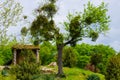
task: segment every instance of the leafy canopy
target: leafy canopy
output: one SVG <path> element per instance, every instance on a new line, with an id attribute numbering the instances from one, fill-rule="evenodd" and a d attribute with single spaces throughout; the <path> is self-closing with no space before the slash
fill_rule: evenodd
<path id="1" fill-rule="evenodd" d="M 34 21 L 33 21 L 31 26 L 30 29 L 31 34 L 36 38 L 34 39 L 39 39 L 43 41 L 46 40 L 44 41 L 52 40 L 54 37 L 54 35 L 57 31 L 58 33 L 58 30 L 55 26 L 55 24 L 53 18 L 53 17 L 57 11 L 56 5 L 55 4 L 56 0 L 50 0 L 46 1 L 46 2 L 43 6 L 38 8 L 37 11 L 39 13 Z"/>
<path id="2" fill-rule="evenodd" d="M 78 12 L 75 14 L 74 15 L 70 14 L 67 16 L 68 20 L 69 21 L 65 21 L 64 24 L 65 29 L 67 32 L 66 36 L 65 34 L 65 39 L 68 41 L 70 41 L 71 45 L 75 45 L 76 42 L 80 40 L 82 40 L 82 38 L 92 38 L 92 41 L 97 41 L 95 40 L 99 37 L 99 33 L 104 33 L 109 30 L 109 26 L 108 28 L 110 20 L 109 18 L 111 18 L 105 14 L 107 14 L 107 5 L 105 5 L 103 1 L 103 3 L 100 4 L 102 5 L 97 6 L 97 7 L 92 4 L 89 1 L 86 7 L 85 5 L 84 12 L 82 13 L 78 13 Z"/>
<path id="3" fill-rule="evenodd" d="M 87 7 L 86 4 L 83 13 L 80 13 L 76 12 L 76 14 L 70 14 L 66 17 L 69 19 L 62 24 L 64 25 L 66 32 L 66 34 L 63 34 L 59 32 L 59 28 L 55 26 L 55 21 L 54 23 L 53 17 L 56 13 L 57 12 L 57 8 L 55 4 L 56 1 L 54 0 L 48 0 L 43 6 L 38 8 L 38 13 L 39 13 L 36 18 L 33 22 L 30 28 L 31 33 L 35 38 L 48 41 L 49 40 L 51 40 L 55 39 L 57 44 L 61 44 L 64 43 L 65 45 L 70 44 L 73 46 L 75 45 L 77 41 L 82 40 L 82 38 L 91 38 L 93 42 L 94 40 L 95 42 L 98 37 L 99 37 L 99 33 L 104 33 L 109 30 L 108 26 L 110 21 L 109 16 L 105 15 L 107 14 L 107 5 L 103 2 L 99 5 L 98 6 L 94 6 L 92 3 L 88 2 Z"/>

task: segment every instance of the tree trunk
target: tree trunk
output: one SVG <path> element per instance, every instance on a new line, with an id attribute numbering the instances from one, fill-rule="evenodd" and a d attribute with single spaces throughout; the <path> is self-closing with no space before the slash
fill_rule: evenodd
<path id="1" fill-rule="evenodd" d="M 57 59 L 58 63 L 57 61 L 58 67 L 58 71 L 57 75 L 58 77 L 62 77 L 64 74 L 63 75 L 63 70 L 62 57 L 62 51 L 64 46 L 62 45 L 64 44 L 59 44 L 58 46 L 57 44 L 58 57 Z"/>

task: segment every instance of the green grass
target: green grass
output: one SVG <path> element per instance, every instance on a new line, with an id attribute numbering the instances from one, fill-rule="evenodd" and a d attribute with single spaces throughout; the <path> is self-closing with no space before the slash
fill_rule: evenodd
<path id="1" fill-rule="evenodd" d="M 60 78 L 62 79 L 58 78 L 55 78 L 55 80 L 87 80 L 85 79 L 89 76 L 88 75 L 94 74 L 99 76 L 100 78 L 100 80 L 105 80 L 104 75 L 97 73 L 92 72 L 87 70 L 76 68 L 72 68 L 64 67 L 63 69 L 66 76 L 66 78 Z M 52 74 L 51 78 L 52 76 L 55 77 L 55 75 L 53 76 Z M 48 80 L 52 80 L 54 79 L 50 79 Z M 56 69 L 57 71 L 57 68 Z"/>
<path id="2" fill-rule="evenodd" d="M 15 76 L 11 75 L 7 76 L 4 76 L 0 75 L 0 80 L 16 80 Z"/>
<path id="3" fill-rule="evenodd" d="M 56 80 L 86 80 L 87 76 L 93 74 L 95 74 L 99 76 L 101 80 L 105 80 L 104 75 L 98 73 L 94 73 L 90 71 L 82 69 L 76 68 L 72 68 L 64 67 L 63 69 L 66 76 L 66 78 L 60 78 L 62 79 L 59 78 L 55 78 L 55 77 L 55 73 L 53 76 L 53 74 L 45 75 L 46 74 L 42 74 L 41 73 L 42 77 L 41 76 L 37 79 L 34 80 L 54 80 L 53 78 Z M 12 75 L 6 76 L 8 77 L 2 76 L 0 73 L 0 80 L 17 80 L 14 78 L 16 77 Z M 49 78 L 47 79 L 42 79 L 43 76 L 43 78 L 47 76 Z M 56 67 L 55 70 L 57 70 Z M 51 78 L 52 79 L 50 79 L 50 78 Z"/>
<path id="4" fill-rule="evenodd" d="M 64 70 L 65 75 L 66 73 L 66 78 L 61 79 L 64 80 L 74 80 L 72 79 L 77 80 L 86 80 L 87 76 L 93 74 L 95 74 L 99 76 L 101 80 L 105 80 L 104 75 L 96 73 L 94 73 L 90 71 L 77 68 L 69 68 L 65 67 Z"/>

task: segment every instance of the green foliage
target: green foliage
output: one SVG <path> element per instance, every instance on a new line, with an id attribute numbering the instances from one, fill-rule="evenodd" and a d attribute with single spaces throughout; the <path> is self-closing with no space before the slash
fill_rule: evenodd
<path id="1" fill-rule="evenodd" d="M 101 70 L 99 71 L 103 74 L 105 74 L 106 70 L 106 68 L 109 58 L 111 58 L 114 54 L 115 56 L 116 51 L 112 48 L 110 46 L 106 46 L 101 44 L 97 45 L 95 45 L 92 50 L 94 51 L 92 52 L 100 55 L 102 55 L 102 59 L 101 63 L 96 66 Z"/>
<path id="2" fill-rule="evenodd" d="M 97 66 L 100 70 L 101 73 L 104 74 L 105 74 L 106 68 L 106 64 L 108 63 L 108 59 L 113 56 L 116 52 L 114 49 L 109 46 L 107 46 L 102 44 L 96 45 L 92 45 L 83 43 L 81 44 L 77 44 L 74 49 L 76 50 L 79 55 L 78 54 L 79 57 L 78 58 L 84 57 L 85 56 L 89 56 L 89 57 L 93 55 L 94 54 L 101 55 L 102 58 L 101 61 Z M 88 62 L 88 59 L 84 58 L 83 60 L 79 59 L 78 60 L 78 65 L 80 60 L 81 63 L 82 63 L 86 62 Z M 97 59 L 97 60 L 94 61 L 98 61 L 99 57 L 98 59 L 97 58 L 94 59 Z M 80 67 L 83 68 L 81 67 L 82 66 L 82 64 L 81 64 L 81 66 L 80 65 L 78 66 Z M 82 61 L 84 62 L 81 62 Z"/>
<path id="3" fill-rule="evenodd" d="M 24 50 L 23 52 L 22 50 L 22 54 L 26 54 L 24 55 L 25 57 L 23 62 L 22 60 L 22 62 L 11 69 L 11 73 L 14 74 L 15 74 L 16 78 L 22 80 L 35 80 L 33 79 L 35 75 L 40 74 L 40 70 L 39 65 L 40 64 L 36 63 L 36 58 L 32 51 L 28 50 Z"/>
<path id="4" fill-rule="evenodd" d="M 5 64 L 12 60 L 12 54 L 11 47 L 7 46 L 6 45 L 3 51 L 4 59 L 4 64 Z"/>
<path id="5" fill-rule="evenodd" d="M 0 65 L 8 65 L 9 63 L 9 66 L 12 61 L 12 57 L 13 57 L 12 53 L 12 49 L 10 48 L 17 42 L 13 40 L 14 41 L 9 42 L 9 44 L 5 45 L 0 45 Z"/>
<path id="6" fill-rule="evenodd" d="M 102 55 L 98 54 L 93 54 L 91 57 L 91 61 L 90 59 L 91 64 L 97 66 L 102 60 Z"/>
<path id="7" fill-rule="evenodd" d="M 69 26 L 70 28 L 69 27 L 70 36 L 73 37 L 79 37 L 81 35 L 79 34 L 81 30 L 79 29 L 82 29 L 78 26 L 80 26 L 80 21 L 79 23 L 80 19 L 80 15 L 79 15 L 77 16 L 76 16 L 72 18 Z"/>
<path id="8" fill-rule="evenodd" d="M 90 37 L 92 37 L 92 41 L 96 41 L 96 40 L 99 36 L 99 34 L 97 32 L 93 31 L 90 32 Z"/>
<path id="9" fill-rule="evenodd" d="M 78 44 L 75 46 L 75 50 L 79 53 L 80 56 L 87 56 L 85 55 L 89 56 L 94 52 L 92 50 L 93 46 L 89 44 L 81 43 L 83 44 Z"/>
<path id="10" fill-rule="evenodd" d="M 26 27 L 23 27 L 21 30 L 21 34 L 24 36 L 26 36 L 27 32 L 28 31 Z"/>
<path id="11" fill-rule="evenodd" d="M 88 25 L 95 24 L 95 23 L 99 25 L 95 26 L 95 28 L 96 26 L 95 31 L 99 33 L 100 32 L 102 31 L 103 32 L 109 29 L 108 26 L 109 21 L 110 23 L 109 16 L 106 16 L 106 14 L 108 10 L 107 9 L 107 5 L 103 2 L 102 1 L 101 5 L 97 6 L 98 7 L 94 6 L 91 2 L 90 4 L 90 0 L 87 5 L 87 8 L 85 5 L 83 16 L 82 16 L 85 23 L 86 24 Z"/>
<path id="12" fill-rule="evenodd" d="M 80 55 L 79 57 L 78 55 L 77 66 L 78 67 L 84 69 L 86 65 L 90 62 L 90 56 L 84 56 Z"/>
<path id="13" fill-rule="evenodd" d="M 63 44 L 63 40 L 64 38 L 62 34 L 57 34 L 56 39 L 56 44 L 58 45 L 59 44 Z"/>
<path id="14" fill-rule="evenodd" d="M 106 80 L 120 80 L 120 55 L 116 55 L 111 58 L 110 59 L 107 66 L 106 73 Z"/>
<path id="15" fill-rule="evenodd" d="M 50 42 L 45 42 L 44 40 L 43 44 L 40 45 L 40 55 L 41 65 L 46 65 L 50 63 L 51 62 L 55 62 L 56 60 L 56 47 L 51 44 Z"/>
<path id="16" fill-rule="evenodd" d="M 84 37 L 90 38 L 93 40 L 91 41 L 96 41 L 99 36 L 100 33 L 104 33 L 109 30 L 109 25 L 110 19 L 109 21 L 109 16 L 106 15 L 107 11 L 107 6 L 104 2 L 97 6 L 95 6 L 91 3 L 89 1 L 86 7 L 85 5 L 84 12 L 82 13 L 78 13 L 78 12 L 75 14 L 70 14 L 67 16 L 68 20 L 63 23 L 67 32 L 67 35 L 69 35 L 65 37 L 69 42 L 70 40 L 69 44 L 74 44 L 78 41 L 82 40 L 82 38 L 86 38 Z"/>
<path id="17" fill-rule="evenodd" d="M 94 53 L 100 54 L 99 53 L 104 57 L 107 58 L 113 56 L 116 52 L 112 47 L 101 44 L 97 45 L 96 44 L 93 48 Z"/>
<path id="18" fill-rule="evenodd" d="M 65 49 L 63 51 L 63 58 L 62 56 L 63 61 L 63 65 L 69 67 L 75 67 L 77 63 L 77 54 L 73 48 L 71 47 L 65 47 Z"/>
<path id="19" fill-rule="evenodd" d="M 4 57 L 1 53 L 1 50 L 0 53 L 0 65 L 3 65 L 4 63 Z"/>
<path id="20" fill-rule="evenodd" d="M 98 7 L 94 6 L 91 2 L 90 4 L 90 0 L 87 5 L 87 8 L 85 5 L 83 16 L 82 14 L 83 21 L 86 26 L 89 26 L 87 27 L 86 27 L 85 31 L 86 31 L 85 35 L 88 35 L 91 39 L 92 37 L 92 41 L 97 41 L 95 40 L 99 37 L 99 33 L 103 33 L 102 32 L 104 33 L 109 30 L 108 26 L 109 26 L 110 18 L 109 20 L 110 17 L 106 15 L 108 10 L 107 9 L 107 5 L 103 2 L 102 1 L 101 5 L 97 6 Z"/>
<path id="21" fill-rule="evenodd" d="M 100 77 L 98 75 L 92 74 L 88 76 L 86 80 L 100 80 Z"/>
<path id="22" fill-rule="evenodd" d="M 44 11 L 45 13 L 46 11 L 47 17 L 51 17 L 51 19 L 56 12 L 57 12 L 56 6 L 55 3 L 54 5 L 55 1 L 52 1 L 48 4 L 44 4 L 46 5 L 42 6 L 40 10 Z"/>
<path id="23" fill-rule="evenodd" d="M 51 53 L 50 55 L 50 49 L 48 47 L 44 46 L 45 47 L 41 47 L 40 56 L 41 61 L 41 65 L 46 65 L 50 63 L 50 57 Z"/>
<path id="24" fill-rule="evenodd" d="M 38 8 L 37 13 L 38 11 L 39 15 L 37 15 L 35 20 L 33 21 L 31 26 L 30 29 L 31 35 L 35 37 L 33 38 L 38 38 L 42 41 L 43 41 L 46 40 L 44 41 L 52 40 L 54 37 L 56 32 L 58 32 L 58 30 L 55 25 L 53 18 L 53 17 L 57 11 L 55 3 L 57 1 L 55 0 L 51 1 L 53 0 L 47 0 L 45 4 Z M 40 36 L 42 37 L 39 37 Z"/>

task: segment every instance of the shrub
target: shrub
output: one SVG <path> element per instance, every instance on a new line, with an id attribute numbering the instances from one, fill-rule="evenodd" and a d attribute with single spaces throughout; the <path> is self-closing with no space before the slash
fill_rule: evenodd
<path id="1" fill-rule="evenodd" d="M 4 46 L 0 46 L 0 65 L 7 65 L 12 59 L 12 51 L 10 46 L 8 45 Z"/>
<path id="2" fill-rule="evenodd" d="M 100 77 L 98 75 L 92 74 L 88 76 L 86 80 L 100 80 Z"/>
<path id="3" fill-rule="evenodd" d="M 62 55 L 63 59 L 62 57 L 63 61 L 63 66 L 69 67 L 73 67 L 76 66 L 77 62 L 77 54 L 73 49 L 72 47 L 66 47 L 63 51 L 63 57 Z"/>
<path id="4" fill-rule="evenodd" d="M 103 63 L 103 61 L 97 65 L 98 68 L 100 73 L 103 74 L 105 74 L 106 70 L 106 67 L 107 61 L 105 65 L 105 63 Z"/>
<path id="5" fill-rule="evenodd" d="M 40 74 L 39 64 L 36 63 L 36 59 L 34 53 L 33 55 L 32 51 L 26 50 L 25 51 L 21 51 L 25 54 L 26 58 L 25 56 L 24 61 L 17 65 L 11 69 L 11 73 L 16 75 L 16 78 L 22 80 L 35 80 L 33 78 L 35 77 L 33 76 Z"/>
<path id="6" fill-rule="evenodd" d="M 90 56 L 92 54 L 92 50 L 93 46 L 89 44 L 83 43 L 82 44 L 78 44 L 75 46 L 75 50 L 79 53 L 79 55 L 85 56 L 84 55 Z"/>
<path id="7" fill-rule="evenodd" d="M 47 65 L 48 64 L 50 59 L 49 60 L 50 56 L 50 49 L 46 46 L 42 47 L 41 48 L 40 53 L 41 65 Z"/>
<path id="8" fill-rule="evenodd" d="M 9 40 L 8 44 L 4 45 L 0 45 L 0 65 L 10 65 L 12 62 L 13 54 L 12 56 L 12 51 L 11 47 L 15 44 L 17 43 L 15 39 L 10 41 Z"/>
<path id="9" fill-rule="evenodd" d="M 84 68 L 90 61 L 90 56 L 78 56 L 77 67 L 82 68 Z"/>
<path id="10" fill-rule="evenodd" d="M 111 58 L 110 59 L 107 66 L 106 71 L 106 80 L 120 80 L 120 55 L 116 55 Z"/>
<path id="11" fill-rule="evenodd" d="M 114 55 L 115 55 L 116 52 L 112 47 L 101 44 L 97 45 L 94 45 L 93 50 L 92 48 L 93 53 L 99 54 L 102 55 L 102 59 L 101 62 L 96 66 L 100 69 L 100 73 L 104 74 L 105 76 L 106 68 L 107 64 L 109 59 L 110 58 Z M 96 59 L 97 59 L 97 58 L 96 57 Z"/>
<path id="12" fill-rule="evenodd" d="M 41 65 L 47 65 L 52 62 L 55 62 L 56 60 L 56 47 L 54 46 L 49 42 L 44 41 L 42 45 L 40 45 L 40 55 Z"/>
<path id="13" fill-rule="evenodd" d="M 40 54 L 41 65 L 47 65 L 52 62 L 55 62 L 56 60 L 56 54 L 52 53 L 49 47 L 45 46 L 43 47 L 41 47 Z"/>
<path id="14" fill-rule="evenodd" d="M 3 65 L 4 63 L 4 57 L 1 53 L 0 51 L 0 65 Z"/>

